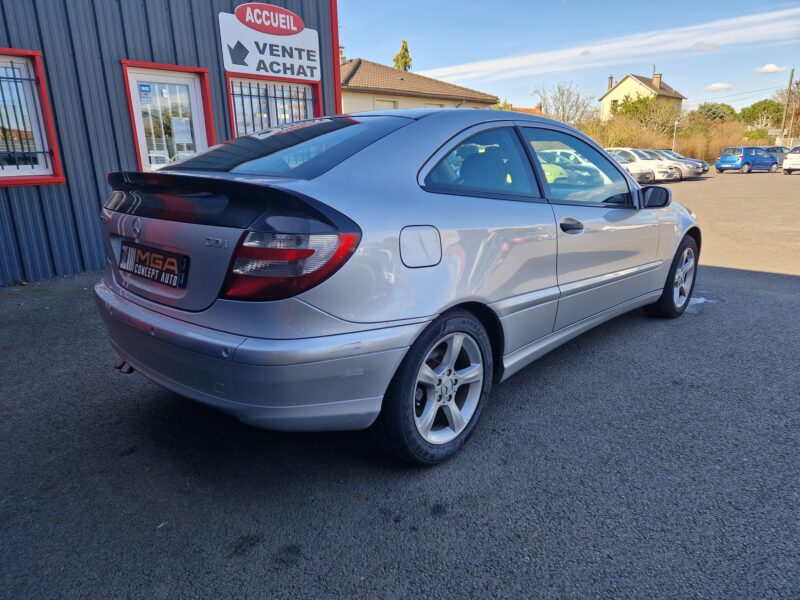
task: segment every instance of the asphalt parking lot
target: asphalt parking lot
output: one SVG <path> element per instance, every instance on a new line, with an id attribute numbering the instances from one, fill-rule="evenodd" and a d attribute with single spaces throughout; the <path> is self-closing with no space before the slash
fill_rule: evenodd
<path id="1" fill-rule="evenodd" d="M 705 233 L 695 302 L 679 321 L 654 320 L 639 311 L 620 317 L 565 345 L 497 387 L 471 442 L 453 460 L 432 469 L 400 465 L 376 452 L 362 433 L 299 435 L 258 431 L 169 393 L 137 375 L 124 376 L 111 369 L 114 359 L 90 294 L 96 274 L 0 291 L 0 598 L 210 598 L 455 597 L 798 598 L 800 590 L 800 176 L 726 174 L 673 185 L 675 196 L 696 211 Z"/>

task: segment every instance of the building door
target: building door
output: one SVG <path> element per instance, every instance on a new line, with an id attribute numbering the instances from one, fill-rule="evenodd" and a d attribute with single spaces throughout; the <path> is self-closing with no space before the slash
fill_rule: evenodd
<path id="1" fill-rule="evenodd" d="M 192 156 L 208 148 L 208 143 L 199 76 L 189 73 L 149 69 L 129 68 L 127 72 L 133 120 L 140 159 L 143 170 L 152 171 Z"/>

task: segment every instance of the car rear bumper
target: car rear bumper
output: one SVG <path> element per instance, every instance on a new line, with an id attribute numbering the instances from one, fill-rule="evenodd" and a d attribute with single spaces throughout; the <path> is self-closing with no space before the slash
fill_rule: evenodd
<path id="1" fill-rule="evenodd" d="M 149 379 L 178 394 L 228 412 L 243 422 L 270 429 L 293 431 L 352 430 L 368 428 L 378 415 L 386 388 L 410 345 L 426 323 L 389 327 L 347 334 L 287 340 L 273 340 L 243 337 L 195 325 L 152 311 L 118 295 L 101 282 L 95 286 L 96 299 L 114 347 L 121 357 Z"/>

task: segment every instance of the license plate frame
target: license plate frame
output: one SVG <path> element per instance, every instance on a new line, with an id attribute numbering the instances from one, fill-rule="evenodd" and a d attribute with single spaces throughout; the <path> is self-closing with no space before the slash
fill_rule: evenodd
<path id="1" fill-rule="evenodd" d="M 174 289 L 184 289 L 187 284 L 190 260 L 188 256 L 178 253 L 130 241 L 122 241 L 118 266 L 120 271 L 154 283 Z"/>

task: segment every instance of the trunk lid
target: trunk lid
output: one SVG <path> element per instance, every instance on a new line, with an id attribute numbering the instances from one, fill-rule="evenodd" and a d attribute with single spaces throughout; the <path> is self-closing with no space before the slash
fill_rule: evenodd
<path id="1" fill-rule="evenodd" d="M 282 213 L 303 202 L 279 185 L 287 180 L 275 178 L 260 178 L 250 181 L 225 174 L 190 174 L 164 171 L 157 173 L 112 172 L 108 178 L 113 191 L 103 208 L 101 216 L 111 271 L 116 282 L 128 291 L 154 302 L 189 311 L 200 311 L 209 307 L 219 297 L 238 243 L 249 225 L 273 206 L 282 206 Z"/>

